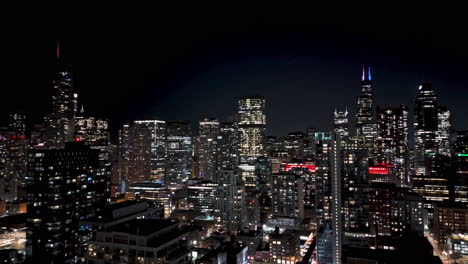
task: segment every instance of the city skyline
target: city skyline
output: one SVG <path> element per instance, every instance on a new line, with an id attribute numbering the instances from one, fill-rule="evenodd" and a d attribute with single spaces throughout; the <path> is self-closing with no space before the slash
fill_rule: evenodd
<path id="1" fill-rule="evenodd" d="M 213 117 L 222 120 L 231 114 L 237 98 L 244 95 L 261 94 L 267 97 L 267 134 L 278 136 L 312 126 L 322 130 L 330 130 L 334 107 L 347 108 L 352 117 L 355 112 L 354 98 L 359 96 L 359 80 L 362 64 L 370 64 L 374 73 L 374 105 L 408 105 L 411 113 L 413 98 L 421 81 L 430 79 L 443 104 L 451 105 L 454 127 L 466 130 L 467 117 L 459 114 L 468 111 L 463 99 L 464 90 L 468 85 L 465 70 L 467 66 L 463 59 L 468 54 L 460 48 L 465 42 L 452 33 L 457 27 L 448 27 L 449 21 L 431 29 L 431 23 L 408 26 L 402 22 L 394 23 L 355 21 L 348 25 L 291 19 L 277 28 L 269 17 L 257 23 L 248 19 L 241 23 L 222 21 L 217 25 L 200 22 L 201 28 L 184 27 L 179 36 L 163 30 L 157 40 L 142 36 L 132 39 L 124 38 L 133 34 L 125 29 L 120 37 L 112 29 L 107 37 L 91 34 L 95 39 L 66 36 L 47 40 L 27 39 L 9 40 L 5 63 L 10 63 L 4 81 L 8 88 L 0 107 L 4 111 L 11 104 L 32 114 L 34 120 L 40 120 L 40 112 L 46 111 L 36 99 L 47 100 L 47 91 L 55 60 L 57 39 L 62 41 L 62 59 L 74 65 L 75 85 L 86 110 L 109 118 L 113 139 L 122 122 L 130 122 L 136 119 L 189 120 L 193 124 L 204 117 Z M 30 73 L 32 77 L 18 83 L 25 61 L 38 70 Z M 32 96 L 23 101 L 18 94 L 18 90 L 30 92 Z M 285 106 L 289 109 L 288 113 L 281 111 Z M 342 94 L 333 98 L 331 94 Z"/>
<path id="2" fill-rule="evenodd" d="M 19 55 L 15 63 L 30 54 L 29 70 L 18 71 L 18 63 L 8 68 L 4 83 L 11 86 L 2 97 L 0 127 L 0 263 L 81 263 L 238 264 L 463 263 L 468 262 L 468 140 L 466 92 L 468 77 L 461 72 L 468 67 L 453 36 L 423 23 L 370 23 L 371 16 L 348 23 L 307 21 L 289 13 L 285 21 L 255 16 L 254 20 L 218 21 L 202 18 L 187 27 L 190 16 L 171 24 L 167 31 L 155 31 L 153 41 L 121 34 L 118 41 L 106 31 L 94 39 L 62 36 L 54 40 L 34 40 L 39 44 Z"/>

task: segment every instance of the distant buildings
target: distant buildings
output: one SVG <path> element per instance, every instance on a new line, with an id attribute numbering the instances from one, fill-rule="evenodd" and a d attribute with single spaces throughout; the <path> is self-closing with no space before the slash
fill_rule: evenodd
<path id="1" fill-rule="evenodd" d="M 26 116 L 20 112 L 11 114 L 8 127 L 0 127 L 0 214 L 7 215 L 24 212 L 24 201 L 27 201 L 26 249 L 30 258 L 47 262 L 128 263 L 216 263 L 277 263 L 282 264 L 309 263 L 312 258 L 319 263 L 376 263 L 382 260 L 402 260 L 400 254 L 414 248 L 430 263 L 438 263 L 424 234 L 437 244 L 437 250 L 449 257 L 461 259 L 467 255 L 468 153 L 468 132 L 454 130 L 451 123 L 452 114 L 447 107 L 439 105 L 437 96 L 429 82 L 420 84 L 414 103 L 414 150 L 410 145 L 408 130 L 409 115 L 408 106 L 376 106 L 373 96 L 373 82 L 370 67 L 363 68 L 355 122 L 356 134 L 351 129 L 348 109 L 334 111 L 333 130 L 320 132 L 313 128 L 280 136 L 266 136 L 266 99 L 262 96 L 246 96 L 239 98 L 235 116 L 229 123 L 215 118 L 204 118 L 198 121 L 198 135 L 189 122 L 184 120 L 167 121 L 156 119 L 135 120 L 120 127 L 117 145 L 110 144 L 109 120 L 84 114 L 83 106 L 78 113 L 78 97 L 74 90 L 71 66 L 59 62 L 53 84 L 52 109 L 27 140 Z M 2 256 L 17 258 L 14 251 L 2 251 Z M 9 228 L 6 239 L 12 234 Z"/>
<path id="2" fill-rule="evenodd" d="M 188 121 L 176 120 L 178 121 L 166 121 L 166 173 L 164 183 L 168 186 L 175 186 L 187 181 L 191 174 L 191 163 L 193 143 L 192 140 L 191 129 Z"/>
<path id="3" fill-rule="evenodd" d="M 257 181 L 254 171 L 255 169 L 255 159 L 260 156 L 264 156 L 266 153 L 265 142 L 266 144 L 266 117 L 265 113 L 266 101 L 264 97 L 260 96 L 254 96 L 250 97 L 243 97 L 238 100 L 238 116 L 239 146 L 239 157 L 240 161 L 239 166 L 241 170 L 241 176 L 247 189 L 255 189 Z"/>

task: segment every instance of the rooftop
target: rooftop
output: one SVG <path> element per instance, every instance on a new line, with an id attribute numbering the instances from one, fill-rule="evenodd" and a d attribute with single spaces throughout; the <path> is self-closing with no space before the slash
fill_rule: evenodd
<path id="1" fill-rule="evenodd" d="M 117 232 L 126 233 L 134 235 L 147 236 L 153 233 L 157 232 L 174 225 L 178 225 L 178 221 L 174 220 L 149 219 L 136 219 L 124 223 L 118 224 L 109 228 L 107 232 Z"/>

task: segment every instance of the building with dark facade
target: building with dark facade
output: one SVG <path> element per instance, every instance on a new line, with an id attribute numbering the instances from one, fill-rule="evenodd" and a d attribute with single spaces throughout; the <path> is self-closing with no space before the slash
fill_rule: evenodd
<path id="1" fill-rule="evenodd" d="M 110 195 L 107 188 L 110 177 L 110 167 L 99 159 L 99 152 L 79 142 L 66 144 L 64 149 L 40 149 L 32 150 L 28 155 L 28 173 L 26 178 L 28 186 L 28 212 L 27 243 L 31 248 L 29 255 L 37 259 L 41 259 L 45 262 L 55 262 L 62 263 L 77 260 L 78 255 L 84 250 L 85 242 L 79 230 L 79 221 L 99 215 L 106 204 Z"/>

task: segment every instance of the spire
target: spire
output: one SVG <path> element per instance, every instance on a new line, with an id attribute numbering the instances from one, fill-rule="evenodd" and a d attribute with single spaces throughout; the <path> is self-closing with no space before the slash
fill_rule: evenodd
<path id="1" fill-rule="evenodd" d="M 365 79 L 365 66 L 363 63 L 362 68 L 362 76 L 361 81 L 364 81 Z"/>
<path id="2" fill-rule="evenodd" d="M 84 112 L 84 106 L 82 103 L 80 113 L 83 114 Z"/>
<path id="3" fill-rule="evenodd" d="M 57 59 L 60 59 L 60 44 L 59 40 L 57 40 L 56 55 Z"/>
<path id="4" fill-rule="evenodd" d="M 371 68 L 372 67 L 368 66 L 368 76 L 367 77 L 369 81 L 372 81 L 371 72 Z"/>

